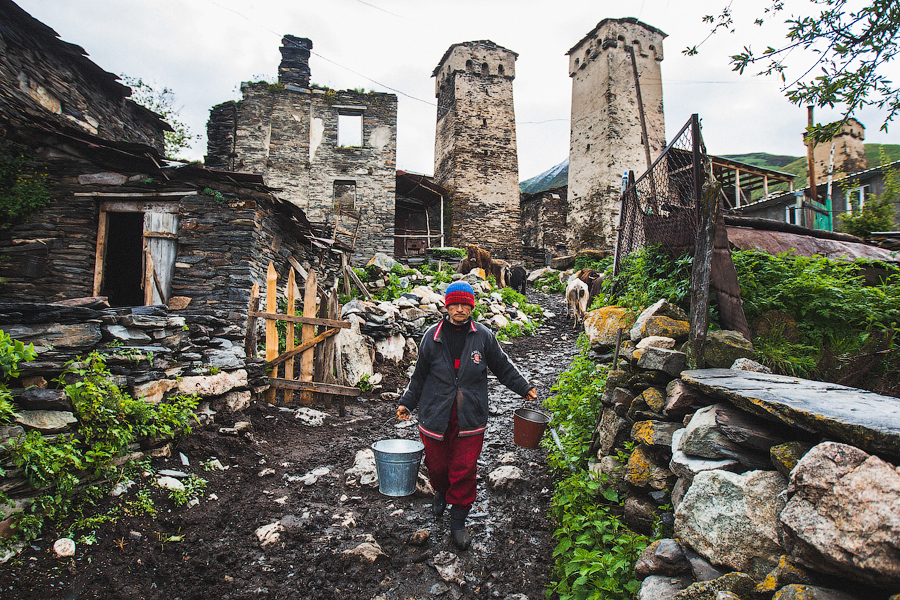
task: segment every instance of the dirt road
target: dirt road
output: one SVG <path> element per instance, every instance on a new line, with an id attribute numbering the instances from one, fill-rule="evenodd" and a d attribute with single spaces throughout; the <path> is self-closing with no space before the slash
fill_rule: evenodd
<path id="1" fill-rule="evenodd" d="M 257 403 L 240 415 L 216 415 L 216 423 L 180 441 L 171 459 L 153 459 L 153 470 L 171 469 L 196 474 L 209 482 L 198 506 L 176 507 L 159 488 L 150 487 L 156 515 L 141 514 L 133 491 L 118 498 L 104 497 L 92 511 L 112 512 L 118 517 L 75 534 L 78 545 L 74 559 L 56 559 L 52 544 L 66 533 L 71 521 L 47 532 L 17 557 L 0 566 L 0 597 L 55 599 L 243 599 L 247 598 L 396 600 L 465 597 L 538 600 L 545 597 L 553 546 L 547 512 L 553 486 L 542 449 L 527 450 L 514 446 L 512 412 L 525 402 L 492 380 L 492 416 L 479 466 L 479 492 L 469 520 L 474 542 L 468 551 L 458 553 L 449 541 L 449 520 L 432 518 L 429 497 L 421 494 L 394 499 L 380 494 L 376 486 L 348 485 L 345 471 L 353 465 L 356 454 L 382 438 L 418 439 L 415 427 L 397 427 L 393 415 L 397 404 L 372 394 L 349 403 L 345 418 L 332 409 L 321 426 L 310 426 L 297 419 L 294 409 Z M 536 385 L 542 400 L 575 353 L 575 335 L 560 297 L 529 291 L 529 298 L 554 314 L 536 335 L 503 346 L 522 372 Z M 506 492 L 488 489 L 487 475 L 504 463 L 519 467 L 525 478 Z M 384 392 L 406 385 L 404 365 L 386 373 Z M 250 428 L 234 436 L 219 431 L 240 421 L 250 422 Z M 205 470 L 202 465 L 216 458 L 227 470 Z"/>

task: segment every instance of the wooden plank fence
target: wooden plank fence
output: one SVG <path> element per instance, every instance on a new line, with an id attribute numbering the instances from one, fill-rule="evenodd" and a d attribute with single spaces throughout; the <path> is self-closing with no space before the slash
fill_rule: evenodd
<path id="1" fill-rule="evenodd" d="M 319 289 L 315 271 L 300 271 L 305 281 L 303 299 L 302 316 L 296 314 L 296 302 L 299 295 L 294 267 L 290 268 L 284 296 L 286 301 L 285 315 L 277 313 L 277 274 L 271 261 L 267 273 L 265 313 L 258 310 L 260 300 L 258 283 L 253 285 L 248 313 L 247 352 L 249 357 L 256 353 L 256 325 L 258 317 L 265 319 L 265 350 L 266 366 L 269 371 L 269 387 L 264 396 L 267 402 L 274 403 L 276 390 L 283 389 L 285 403 L 293 402 L 296 390 L 297 401 L 302 404 L 322 404 L 330 408 L 334 396 L 338 396 L 340 416 L 345 416 L 345 397 L 359 395 L 360 388 L 338 385 L 343 378 L 340 361 L 336 359 L 336 346 L 334 336 L 342 329 L 351 327 L 349 322 L 340 320 L 340 307 L 337 288 L 325 293 Z M 279 343 L 276 324 L 279 320 L 286 323 L 286 347 L 283 353 L 279 353 Z M 295 347 L 295 330 L 297 323 L 301 326 L 300 345 Z M 299 372 L 295 378 L 295 361 L 299 358 Z M 323 301 L 318 302 L 320 294 Z M 279 377 L 280 370 L 284 377 Z"/>

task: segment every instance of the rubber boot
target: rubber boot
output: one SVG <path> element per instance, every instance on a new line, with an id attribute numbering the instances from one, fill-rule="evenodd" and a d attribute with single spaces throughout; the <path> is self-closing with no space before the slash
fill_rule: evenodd
<path id="1" fill-rule="evenodd" d="M 436 492 L 433 500 L 432 507 L 432 514 L 436 517 L 442 517 L 445 511 L 446 507 L 446 498 L 445 493 Z"/>
<path id="2" fill-rule="evenodd" d="M 465 521 L 468 511 L 453 506 L 450 510 L 450 518 L 451 538 L 455 546 L 460 550 L 467 550 L 471 543 L 471 536 L 465 526 Z"/>

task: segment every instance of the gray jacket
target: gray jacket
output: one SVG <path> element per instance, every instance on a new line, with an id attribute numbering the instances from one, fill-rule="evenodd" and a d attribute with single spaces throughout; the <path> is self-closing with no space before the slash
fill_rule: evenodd
<path id="1" fill-rule="evenodd" d="M 457 417 L 460 437 L 482 434 L 486 428 L 488 417 L 488 368 L 508 389 L 523 396 L 533 387 L 519 372 L 502 349 L 493 333 L 486 327 L 472 320 L 466 338 L 458 373 L 454 370 L 448 346 L 442 333 L 446 317 L 426 332 L 421 343 L 415 368 L 409 383 L 398 402 L 411 411 L 418 408 L 419 428 L 422 434 L 441 441 L 448 426 L 453 402 L 457 402 Z"/>

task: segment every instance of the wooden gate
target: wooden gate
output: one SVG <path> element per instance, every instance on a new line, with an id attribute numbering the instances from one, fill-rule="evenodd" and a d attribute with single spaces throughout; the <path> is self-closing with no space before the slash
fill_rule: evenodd
<path id="1" fill-rule="evenodd" d="M 272 403 L 277 389 L 284 389 L 284 403 L 292 402 L 297 391 L 297 400 L 304 404 L 312 404 L 319 400 L 326 406 L 331 406 L 333 396 L 338 396 L 340 415 L 345 415 L 344 403 L 345 396 L 359 396 L 360 388 L 339 385 L 342 375 L 340 361 L 336 359 L 334 335 L 344 328 L 350 328 L 350 322 L 339 320 L 340 309 L 337 289 L 332 289 L 328 295 L 319 289 L 314 270 L 307 274 L 301 270 L 301 276 L 305 278 L 302 315 L 295 315 L 298 292 L 294 267 L 290 269 L 285 292 L 286 314 L 277 313 L 277 274 L 271 261 L 267 271 L 266 312 L 259 312 L 259 284 L 253 284 L 248 317 L 247 354 L 252 355 L 255 351 L 256 318 L 266 319 L 265 336 L 266 367 L 269 373 L 269 386 L 264 399 Z M 279 342 L 276 324 L 279 320 L 286 322 L 286 347 L 284 353 L 279 354 Z M 301 325 L 301 344 L 295 347 L 295 324 Z M 295 361 L 299 356 L 299 375 L 295 378 Z"/>

